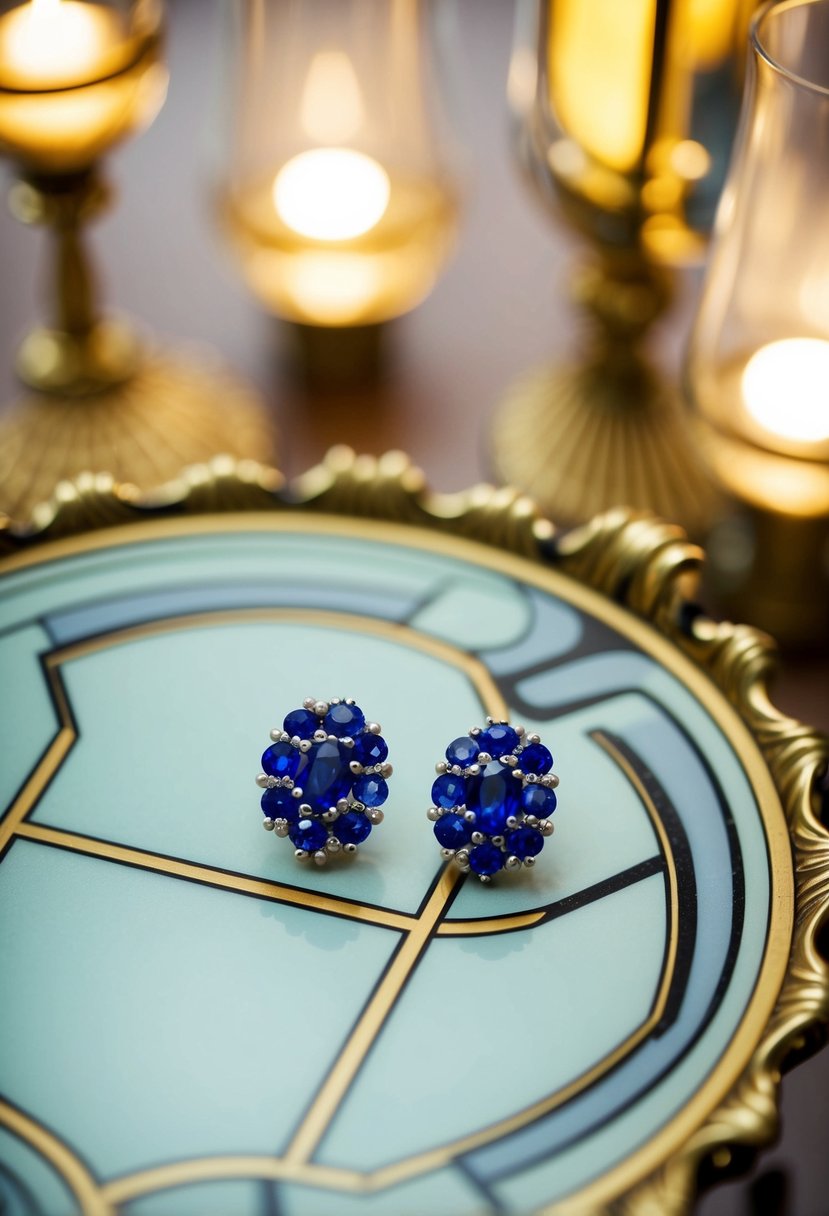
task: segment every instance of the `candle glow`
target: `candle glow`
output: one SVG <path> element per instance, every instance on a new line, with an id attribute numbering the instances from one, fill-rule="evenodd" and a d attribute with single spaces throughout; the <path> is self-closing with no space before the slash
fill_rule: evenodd
<path id="1" fill-rule="evenodd" d="M 13 73 L 21 88 L 46 91 L 94 79 L 100 74 L 105 55 L 112 49 L 116 33 L 111 14 L 93 5 L 76 0 L 31 0 L 7 14 L 0 23 L 0 58 L 4 71 Z"/>
<path id="2" fill-rule="evenodd" d="M 299 154 L 287 162 L 278 173 L 273 184 L 273 199 L 276 210 L 283 222 L 300 235 L 323 241 L 342 241 L 358 237 L 371 230 L 385 214 L 389 202 L 391 189 L 388 174 L 374 159 L 360 152 L 341 148 L 317 148 Z"/>
<path id="3" fill-rule="evenodd" d="M 742 392 L 745 408 L 754 421 L 775 437 L 805 443 L 820 443 L 829 440 L 829 342 L 812 338 L 796 338 L 775 341 L 759 349 L 748 361 L 742 375 Z"/>

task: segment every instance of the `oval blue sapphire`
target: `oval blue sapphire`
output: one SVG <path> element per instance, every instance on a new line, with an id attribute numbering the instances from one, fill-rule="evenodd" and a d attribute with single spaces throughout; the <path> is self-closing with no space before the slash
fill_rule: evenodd
<path id="1" fill-rule="evenodd" d="M 469 855 L 470 868 L 477 874 L 487 876 L 497 873 L 504 865 L 504 855 L 498 847 L 490 843 L 486 842 L 475 847 Z"/>
<path id="2" fill-rule="evenodd" d="M 262 768 L 265 773 L 272 776 L 294 778 L 300 766 L 302 759 L 302 753 L 286 742 L 274 743 L 262 755 Z"/>
<path id="3" fill-rule="evenodd" d="M 434 834 L 439 843 L 445 848 L 458 849 L 467 844 L 471 838 L 472 826 L 461 816 L 450 812 L 437 820 L 434 825 Z"/>
<path id="4" fill-rule="evenodd" d="M 445 754 L 447 761 L 451 764 L 466 767 L 476 762 L 480 749 L 479 743 L 468 735 L 455 739 L 447 748 Z"/>
<path id="5" fill-rule="evenodd" d="M 549 773 L 553 766 L 553 758 L 551 753 L 543 744 L 533 743 L 527 745 L 520 753 L 518 759 L 518 765 L 523 772 L 541 775 Z"/>
<path id="6" fill-rule="evenodd" d="M 320 728 L 319 720 L 313 712 L 304 708 L 292 711 L 287 714 L 283 722 L 283 729 L 292 737 L 298 737 L 302 739 L 312 738 L 316 730 Z"/>
<path id="7" fill-rule="evenodd" d="M 497 759 L 512 752 L 518 744 L 519 737 L 516 731 L 508 725 L 496 723 L 486 728 L 478 737 L 479 748 Z"/>
<path id="8" fill-rule="evenodd" d="M 513 769 L 494 760 L 487 764 L 479 777 L 471 778 L 469 784 L 468 807 L 476 813 L 475 829 L 489 835 L 501 835 L 506 827 L 506 820 L 518 812 L 520 801 L 520 784 L 513 776 Z"/>
<path id="9" fill-rule="evenodd" d="M 338 743 L 326 741 L 312 746 L 307 754 L 307 767 L 302 771 L 300 783 L 303 791 L 302 802 L 306 803 L 316 811 L 323 812 L 336 805 L 339 800 L 346 797 L 350 791 L 352 778 L 344 751 Z"/>
<path id="10" fill-rule="evenodd" d="M 299 800 L 293 797 L 290 789 L 278 787 L 264 791 L 261 800 L 261 806 L 264 816 L 273 819 L 282 818 L 291 823 L 297 822 L 299 818 Z"/>
<path id="11" fill-rule="evenodd" d="M 444 809 L 452 809 L 465 804 L 467 796 L 467 781 L 463 778 L 448 773 L 438 776 L 432 786 L 431 795 L 434 804 Z"/>
<path id="12" fill-rule="evenodd" d="M 523 789 L 521 796 L 521 803 L 525 813 L 543 819 L 549 817 L 555 809 L 557 804 L 557 799 L 554 791 L 540 785 L 529 785 Z"/>
<path id="13" fill-rule="evenodd" d="M 333 826 L 333 834 L 344 844 L 353 844 L 358 845 L 366 839 L 372 830 L 372 825 L 362 812 L 350 811 L 340 816 Z"/>
<path id="14" fill-rule="evenodd" d="M 386 782 L 383 778 L 373 775 L 359 777 L 353 787 L 354 798 L 368 807 L 379 807 L 388 799 L 388 787 Z"/>
<path id="15" fill-rule="evenodd" d="M 388 755 L 388 745 L 382 737 L 365 731 L 356 740 L 352 755 L 354 759 L 365 767 L 374 766 L 385 761 Z"/>
<path id="16" fill-rule="evenodd" d="M 509 853 L 523 860 L 527 857 L 538 855 L 544 846 L 544 839 L 541 833 L 534 828 L 523 826 L 508 833 L 505 842 Z"/>
<path id="17" fill-rule="evenodd" d="M 325 847 L 328 836 L 326 829 L 320 822 L 310 819 L 302 819 L 289 827 L 288 833 L 289 837 L 296 848 L 314 852 Z"/>
<path id="18" fill-rule="evenodd" d="M 358 706 L 341 702 L 331 706 L 324 720 L 324 728 L 328 733 L 341 738 L 346 736 L 353 737 L 363 730 L 365 723 L 365 716 Z"/>

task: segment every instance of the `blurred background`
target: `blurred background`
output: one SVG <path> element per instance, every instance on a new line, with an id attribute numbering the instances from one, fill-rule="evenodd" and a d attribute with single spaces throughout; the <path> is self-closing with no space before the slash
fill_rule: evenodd
<path id="1" fill-rule="evenodd" d="M 506 96 L 514 34 L 514 9 L 509 0 L 450 0 L 444 6 L 441 75 L 443 105 L 452 122 L 437 128 L 451 196 L 445 234 L 457 222 L 453 250 L 426 301 L 384 327 L 382 361 L 371 326 L 364 326 L 350 367 L 342 374 L 342 352 L 299 324 L 286 325 L 269 316 L 242 277 L 240 247 L 228 239 L 228 195 L 249 154 L 243 117 L 231 115 L 227 8 L 200 0 L 169 0 L 166 56 L 170 72 L 168 99 L 149 130 L 116 150 L 106 165 L 118 202 L 97 218 L 89 234 L 105 302 L 197 366 L 213 368 L 217 357 L 231 372 L 226 399 L 233 400 L 239 376 L 266 407 L 251 427 L 247 446 L 291 475 L 304 471 L 337 442 L 374 455 L 395 447 L 407 451 L 437 489 L 452 490 L 505 475 L 501 453 L 534 435 L 530 424 L 498 411 L 528 371 L 582 347 L 588 327 L 568 284 L 586 244 L 576 224 L 557 218 L 517 157 L 515 67 L 513 62 L 513 136 Z M 829 1209 L 829 1164 L 824 1147 L 829 1111 L 829 1052 L 787 1076 L 783 1088 L 783 1136 L 755 1174 L 710 1193 L 698 1205 L 702 1216 L 755 1213 L 825 1216 Z M 48 297 L 46 238 L 0 210 L 0 421 L 21 393 L 12 367 L 21 339 Z M 654 377 L 676 385 L 701 291 L 702 267 L 685 265 L 672 276 L 670 309 L 660 299 L 644 321 Z M 814 725 L 829 729 L 829 669 L 825 636 L 790 650 L 775 697 L 781 708 Z M 623 271 L 640 288 L 641 266 Z M 718 611 L 716 591 L 708 590 L 709 608 Z"/>

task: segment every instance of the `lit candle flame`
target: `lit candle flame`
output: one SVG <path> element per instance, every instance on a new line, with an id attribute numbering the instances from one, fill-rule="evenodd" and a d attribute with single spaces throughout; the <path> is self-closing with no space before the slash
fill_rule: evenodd
<path id="1" fill-rule="evenodd" d="M 773 436 L 802 443 L 818 443 L 829 440 L 829 342 L 811 337 L 775 341 L 759 349 L 747 363 L 742 376 L 742 392 L 746 410 L 757 423 Z"/>
<path id="2" fill-rule="evenodd" d="M 369 156 L 354 150 L 338 148 L 317 148 L 299 154 L 287 162 L 277 174 L 273 187 L 274 204 L 281 219 L 298 234 L 318 240 L 341 241 L 355 238 L 371 230 L 384 215 L 390 199 L 390 179 L 382 166 Z"/>
<path id="3" fill-rule="evenodd" d="M 102 10 L 79 0 L 31 0 L 8 13 L 3 23 L 2 54 L 4 64 L 21 77 L 28 87 L 44 89 L 63 87 L 68 83 L 95 77 L 101 69 L 103 51 L 107 49 L 111 37 L 110 24 Z"/>

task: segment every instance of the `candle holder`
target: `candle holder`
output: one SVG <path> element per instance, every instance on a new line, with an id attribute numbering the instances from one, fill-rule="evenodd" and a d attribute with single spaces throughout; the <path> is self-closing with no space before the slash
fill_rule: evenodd
<path id="1" fill-rule="evenodd" d="M 577 521 L 617 504 L 652 509 L 697 531 L 712 509 L 712 487 L 695 451 L 676 391 L 646 355 L 646 339 L 672 300 L 672 270 L 699 258 L 720 185 L 739 83 L 734 72 L 733 51 L 741 6 L 734 0 L 695 6 L 668 0 L 620 4 L 614 0 L 523 0 L 519 7 L 508 91 L 518 158 L 547 206 L 555 206 L 592 250 L 573 278 L 572 295 L 585 320 L 587 338 L 571 363 L 530 372 L 510 390 L 494 418 L 491 457 L 497 476 L 528 491 L 558 518 Z"/>
<path id="2" fill-rule="evenodd" d="M 269 437 L 252 394 L 225 373 L 147 348 L 127 324 L 101 315 L 95 278 L 84 244 L 84 228 L 109 205 L 111 194 L 99 166 L 103 156 L 119 143 L 151 123 L 164 101 L 168 76 L 161 57 L 162 13 L 156 0 L 93 4 L 91 0 L 31 0 L 11 6 L 0 3 L 0 154 L 12 160 L 17 176 L 8 201 L 18 221 L 48 228 L 53 242 L 50 323 L 32 329 L 21 345 L 16 362 L 18 376 L 32 391 L 0 424 L 0 507 L 12 516 L 23 517 L 52 491 L 57 480 L 88 471 L 107 471 L 128 483 L 155 484 L 174 476 L 183 465 L 226 451 L 242 456 L 269 450 Z"/>
<path id="3" fill-rule="evenodd" d="M 432 5 L 423 0 L 244 0 L 233 10 L 234 25 L 228 40 L 234 63 L 235 86 L 228 159 L 220 195 L 220 216 L 250 288 L 267 309 L 296 328 L 294 348 L 305 361 L 349 360 L 349 352 L 360 349 L 372 363 L 379 347 L 371 329 L 411 309 L 430 292 L 450 249 L 455 230 L 456 194 L 439 142 L 446 125 L 441 112 Z"/>
<path id="4" fill-rule="evenodd" d="M 710 466 L 735 508 L 716 528 L 710 547 L 716 587 L 729 610 L 742 613 L 789 644 L 827 643 L 829 632 L 829 236 L 826 223 L 826 200 L 829 195 L 829 60 L 829 0 L 790 0 L 761 9 L 751 26 L 746 89 L 740 134 L 718 214 L 714 248 L 688 352 L 685 380 L 697 431 Z"/>

